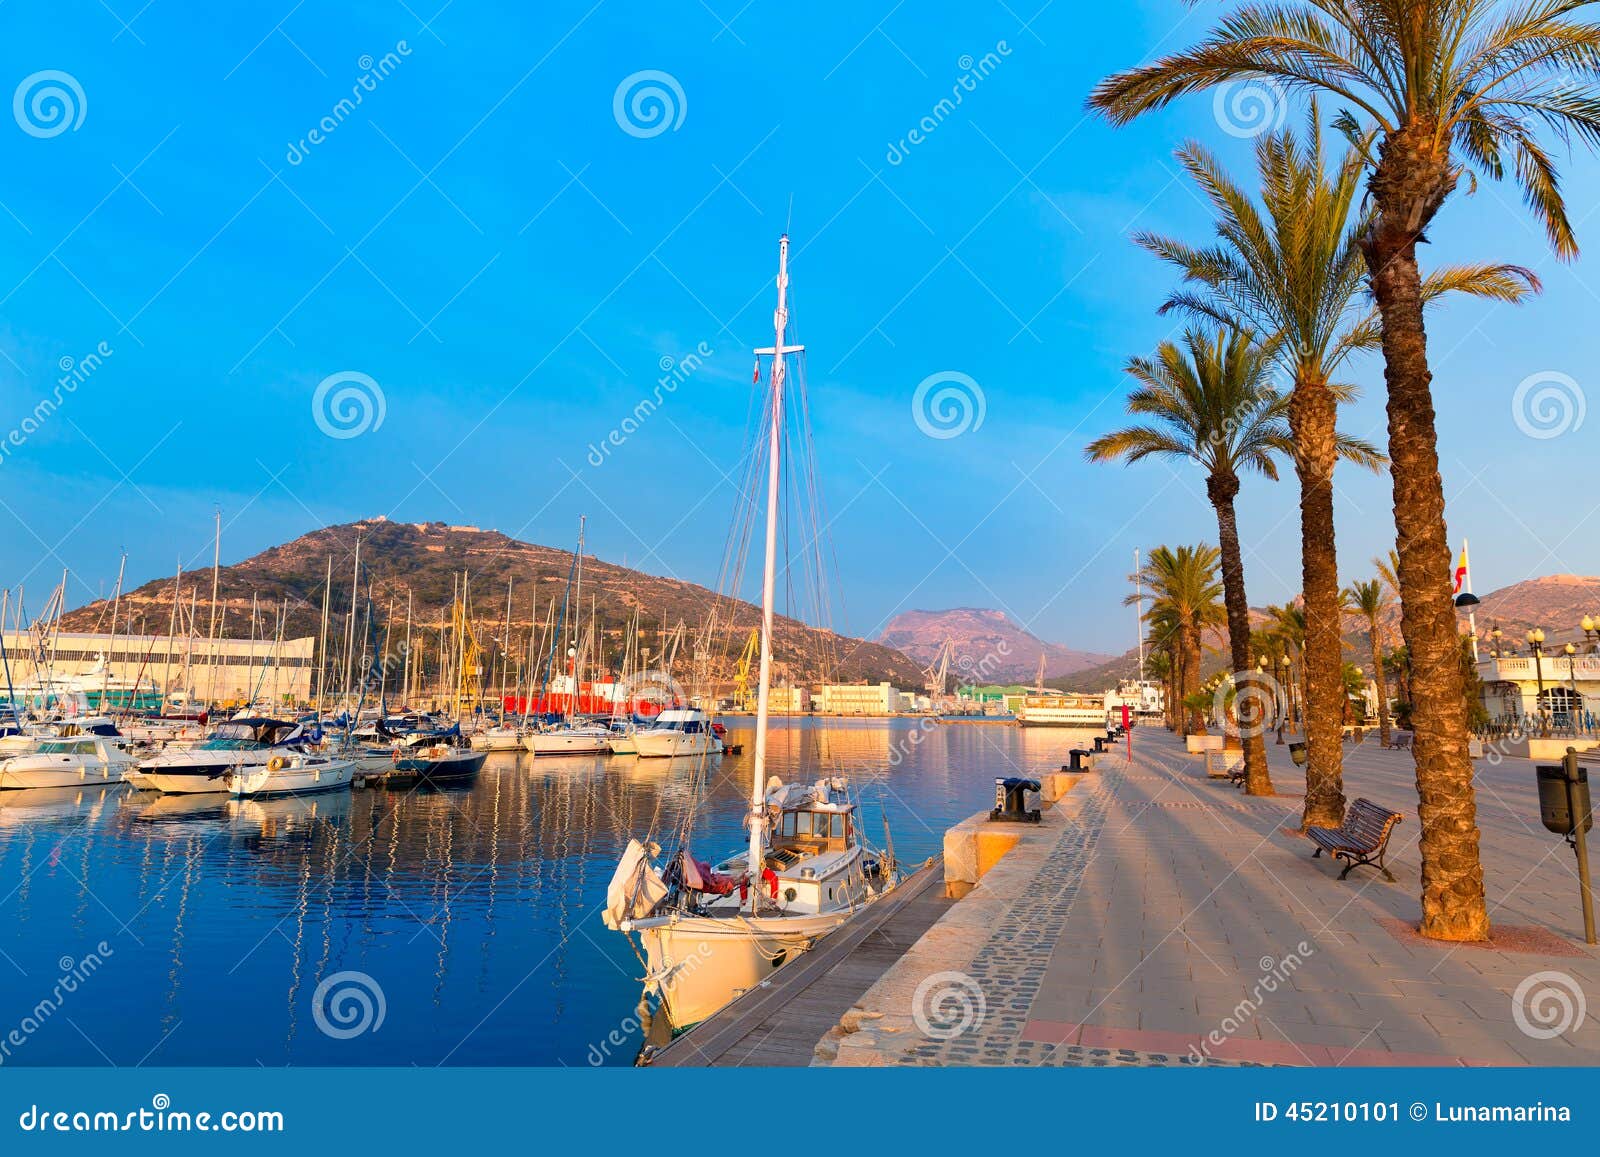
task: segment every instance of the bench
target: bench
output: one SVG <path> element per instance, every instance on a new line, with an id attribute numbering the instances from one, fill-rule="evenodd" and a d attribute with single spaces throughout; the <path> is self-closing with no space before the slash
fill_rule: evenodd
<path id="1" fill-rule="evenodd" d="M 1327 851 L 1333 859 L 1347 861 L 1339 880 L 1345 879 L 1354 867 L 1364 865 L 1377 867 L 1389 882 L 1397 882 L 1384 863 L 1385 852 L 1393 829 L 1403 818 L 1402 814 L 1383 807 L 1366 798 L 1359 798 L 1350 805 L 1340 828 L 1308 827 L 1304 834 L 1317 846 L 1313 859 Z"/>
<path id="2" fill-rule="evenodd" d="M 1396 731 L 1392 736 L 1390 742 L 1386 745 L 1389 750 L 1411 750 L 1412 732 Z"/>

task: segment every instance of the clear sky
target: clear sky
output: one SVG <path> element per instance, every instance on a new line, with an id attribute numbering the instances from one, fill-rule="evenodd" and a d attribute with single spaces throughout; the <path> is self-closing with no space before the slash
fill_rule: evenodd
<path id="1" fill-rule="evenodd" d="M 776 240 L 787 224 L 794 238 L 793 286 L 849 631 L 872 635 L 899 609 L 1001 606 L 1044 638 L 1102 651 L 1132 645 L 1131 615 L 1119 606 L 1134 547 L 1215 537 L 1200 478 L 1180 468 L 1086 466 L 1082 445 L 1120 419 L 1121 363 L 1173 332 L 1154 312 L 1170 278 L 1126 239 L 1133 227 L 1203 238 L 1208 218 L 1170 159 L 1184 137 L 1198 136 L 1245 169 L 1249 126 L 1205 96 L 1120 131 L 1085 116 L 1085 94 L 1101 75 L 1193 41 L 1222 7 L 1155 0 L 1098 5 L 983 1 L 850 4 L 539 2 L 266 0 L 199 8 L 166 0 L 13 0 L 0 8 L 5 84 L 18 90 L 0 142 L 0 426 L 0 512 L 0 576 L 28 584 L 30 608 L 69 566 L 75 604 L 110 586 L 124 548 L 134 582 L 209 563 L 212 508 L 223 510 L 225 562 L 327 523 L 371 516 L 470 523 L 565 547 L 584 513 L 600 557 L 714 585 L 750 399 L 751 347 L 769 344 Z M 1547 572 L 1600 572 L 1594 480 L 1600 413 L 1552 438 L 1528 437 L 1514 414 L 1520 383 L 1547 374 L 1577 403 L 1595 386 L 1600 246 L 1595 162 L 1581 154 L 1564 165 L 1586 259 L 1558 266 L 1508 187 L 1485 186 L 1448 206 L 1426 258 L 1513 260 L 1537 268 L 1547 291 L 1527 308 L 1455 304 L 1431 323 L 1452 538 L 1470 535 L 1479 591 Z M 1299 589 L 1295 493 L 1291 482 L 1246 484 L 1240 508 L 1252 602 L 1282 601 Z M 1341 477 L 1339 538 L 1348 580 L 1393 540 L 1387 478 Z M 936 374 L 965 374 L 982 394 L 982 422 L 954 437 L 928 437 L 912 412 L 919 384 Z M 362 379 L 317 387 L 339 373 L 365 374 L 382 394 L 382 424 L 346 438 L 326 405 Z M 675 362 L 711 351 L 609 455 L 592 454 Z M 1350 431 L 1384 439 L 1377 360 L 1354 367 L 1369 394 L 1346 415 Z"/>

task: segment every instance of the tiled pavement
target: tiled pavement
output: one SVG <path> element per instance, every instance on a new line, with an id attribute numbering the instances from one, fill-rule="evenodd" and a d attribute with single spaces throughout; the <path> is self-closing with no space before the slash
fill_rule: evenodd
<path id="1" fill-rule="evenodd" d="M 1031 1065 L 1223 1063 L 1316 1065 L 1600 1064 L 1600 1026 L 1592 1016 L 1574 1024 L 1577 1002 L 1600 998 L 1600 955 L 1583 945 L 1574 855 L 1540 824 L 1531 764 L 1478 765 L 1479 815 L 1493 923 L 1541 930 L 1547 943 L 1531 952 L 1514 939 L 1487 946 L 1443 946 L 1398 932 L 1419 918 L 1414 773 L 1410 755 L 1366 746 L 1345 749 L 1346 795 L 1369 797 L 1407 813 L 1390 848 L 1396 885 L 1365 868 L 1342 881 L 1327 859 L 1311 860 L 1309 842 L 1284 830 L 1297 823 L 1304 780 L 1281 746 L 1267 747 L 1278 798 L 1251 798 L 1205 776 L 1203 764 L 1163 730 L 1140 732 L 1131 764 L 1109 759 L 1063 800 L 1060 832 L 982 943 L 972 944 L 960 968 L 983 992 L 983 1018 L 949 1040 L 914 1031 L 879 1049 L 883 1063 Z"/>

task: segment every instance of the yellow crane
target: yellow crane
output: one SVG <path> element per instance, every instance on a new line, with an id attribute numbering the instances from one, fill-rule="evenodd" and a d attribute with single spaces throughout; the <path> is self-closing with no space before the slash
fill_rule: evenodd
<path id="1" fill-rule="evenodd" d="M 760 637 L 760 629 L 752 629 L 738 660 L 734 680 L 734 710 L 739 711 L 749 711 L 751 667 L 759 651 Z"/>

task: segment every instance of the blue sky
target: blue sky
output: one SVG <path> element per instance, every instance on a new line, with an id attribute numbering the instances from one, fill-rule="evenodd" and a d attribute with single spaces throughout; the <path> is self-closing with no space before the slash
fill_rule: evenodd
<path id="1" fill-rule="evenodd" d="M 521 5 L 426 1 L 231 3 L 204 18 L 170 0 L 13 0 L 0 9 L 6 87 L 53 69 L 77 84 L 70 130 L 28 106 L 0 126 L 0 424 L 15 431 L 58 387 L 61 361 L 109 350 L 49 417 L 0 454 L 0 575 L 41 595 L 69 566 L 75 603 L 110 585 L 122 549 L 138 582 L 209 560 L 212 508 L 222 508 L 228 561 L 324 524 L 374 515 L 471 523 L 562 546 L 584 513 L 600 557 L 714 585 L 749 406 L 751 346 L 769 344 L 775 241 L 787 224 L 794 238 L 793 287 L 849 631 L 872 634 L 899 609 L 1002 606 L 1044 638 L 1104 651 L 1132 645 L 1131 618 L 1120 606 L 1134 547 L 1215 537 L 1200 479 L 1190 471 L 1084 465 L 1082 444 L 1120 419 L 1121 364 L 1173 332 L 1155 313 L 1169 276 L 1126 240 L 1133 227 L 1203 237 L 1207 217 L 1171 161 L 1172 148 L 1195 135 L 1244 167 L 1249 143 L 1222 130 L 1208 96 L 1116 131 L 1081 111 L 1096 78 L 1197 38 L 1215 7 L 1163 1 L 1026 10 L 997 2 L 837 5 L 822 14 L 762 0 L 662 6 L 613 0 Z M 1451 536 L 1471 535 L 1479 591 L 1547 572 L 1600 572 L 1591 478 L 1598 414 L 1554 438 L 1529 438 L 1513 419 L 1518 386 L 1533 375 L 1566 374 L 1583 402 L 1597 360 L 1595 264 L 1557 265 L 1509 188 L 1488 186 L 1449 205 L 1427 259 L 1511 259 L 1539 269 L 1546 293 L 1523 309 L 1457 303 L 1431 323 Z M 1252 602 L 1283 601 L 1299 587 L 1294 488 L 1247 484 L 1240 506 Z M 1340 478 L 1340 543 L 1349 579 L 1393 539 L 1386 477 Z M 311 408 L 319 382 L 345 371 L 367 375 L 383 394 L 383 424 L 346 439 L 326 436 Z M 945 373 L 966 375 L 983 394 L 983 422 L 954 438 L 927 437 L 912 416 L 917 384 Z M 703 347 L 713 352 L 597 467 L 587 453 L 657 388 L 662 364 Z M 618 86 L 638 72 L 667 73 L 674 129 L 615 115 Z M 1593 249 L 1596 164 L 1580 154 L 1565 165 L 1581 241 Z M 1369 394 L 1346 415 L 1349 430 L 1383 440 L 1380 366 L 1354 367 Z M 966 76 L 959 108 L 934 113 Z M 931 114 L 938 126 L 911 144 L 909 132 Z"/>

